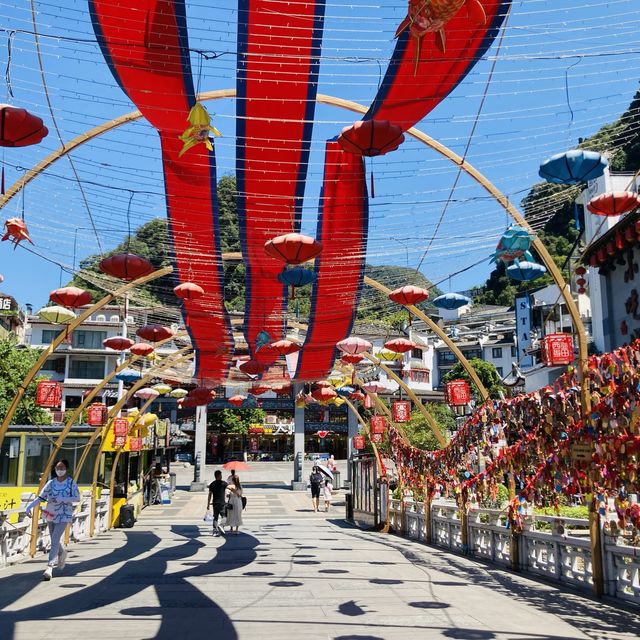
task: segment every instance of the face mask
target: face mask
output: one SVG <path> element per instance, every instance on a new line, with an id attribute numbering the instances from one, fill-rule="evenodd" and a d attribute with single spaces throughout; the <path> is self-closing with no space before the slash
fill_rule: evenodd
<path id="1" fill-rule="evenodd" d="M 67 471 L 66 469 L 60 469 L 56 468 L 55 471 L 56 475 L 59 477 L 66 475 Z"/>

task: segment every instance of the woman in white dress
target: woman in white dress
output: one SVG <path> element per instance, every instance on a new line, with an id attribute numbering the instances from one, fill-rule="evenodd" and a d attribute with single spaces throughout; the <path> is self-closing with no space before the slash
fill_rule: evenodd
<path id="1" fill-rule="evenodd" d="M 229 499 L 229 504 L 232 508 L 227 510 L 227 524 L 232 532 L 237 536 L 239 526 L 243 524 L 242 519 L 242 501 L 243 491 L 240 479 L 236 474 L 235 479 L 235 483 L 227 486 L 227 490 L 230 492 Z"/>

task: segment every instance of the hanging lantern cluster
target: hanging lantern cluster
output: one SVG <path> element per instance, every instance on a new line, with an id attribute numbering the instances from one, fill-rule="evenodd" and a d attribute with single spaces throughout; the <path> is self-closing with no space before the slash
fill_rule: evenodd
<path id="1" fill-rule="evenodd" d="M 636 246 L 640 243 L 640 220 L 635 220 L 623 218 L 612 230 L 594 242 L 594 248 L 588 251 L 588 262 L 591 267 L 598 268 L 601 275 L 606 275 L 607 272 L 615 270 L 617 265 L 622 265 L 626 262 L 629 269 L 629 275 L 625 274 L 625 282 L 629 281 L 632 271 L 634 275 L 638 272 L 638 268 L 633 259 L 633 255 L 627 256 L 626 260 L 623 254 Z"/>
<path id="2" fill-rule="evenodd" d="M 556 184 L 573 185 L 584 183 L 602 176 L 608 164 L 607 159 L 597 152 L 581 150 L 571 150 L 566 152 L 554 155 L 540 165 L 539 175 L 548 182 Z"/>
<path id="3" fill-rule="evenodd" d="M 586 287 L 587 281 L 584 276 L 586 275 L 586 268 L 580 264 L 575 270 L 576 278 L 575 282 L 577 286 L 577 290 L 578 294 L 586 294 Z"/>
<path id="4" fill-rule="evenodd" d="M 541 359 L 545 366 L 558 366 L 571 364 L 574 360 L 574 352 L 573 337 L 569 334 L 558 333 L 546 335 L 541 342 Z"/>

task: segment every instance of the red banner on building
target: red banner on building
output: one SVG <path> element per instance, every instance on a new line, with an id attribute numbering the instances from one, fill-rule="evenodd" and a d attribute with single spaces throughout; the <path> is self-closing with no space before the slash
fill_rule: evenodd
<path id="1" fill-rule="evenodd" d="M 396 401 L 392 403 L 393 421 L 397 423 L 402 423 L 410 421 L 411 403 L 408 401 Z"/>
<path id="2" fill-rule="evenodd" d="M 384 416 L 371 416 L 371 428 L 373 434 L 384 434 L 386 430 L 386 422 Z"/>
<path id="3" fill-rule="evenodd" d="M 107 408 L 105 404 L 96 403 L 91 405 L 88 410 L 88 424 L 91 426 L 102 426 L 105 424 L 107 415 Z"/>
<path id="4" fill-rule="evenodd" d="M 115 436 L 127 436 L 129 429 L 129 421 L 125 418 L 116 418 L 113 423 L 113 431 Z"/>
<path id="5" fill-rule="evenodd" d="M 39 381 L 37 384 L 36 399 L 36 404 L 39 406 L 53 408 L 61 406 L 62 392 L 62 384 L 58 382 L 48 381 Z"/>

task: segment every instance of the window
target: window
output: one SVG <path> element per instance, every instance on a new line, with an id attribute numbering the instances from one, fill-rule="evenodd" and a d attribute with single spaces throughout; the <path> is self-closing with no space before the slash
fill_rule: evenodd
<path id="1" fill-rule="evenodd" d="M 442 365 L 445 364 L 455 364 L 457 361 L 457 359 L 453 352 L 447 350 L 443 350 L 438 352 L 438 363 Z"/>
<path id="2" fill-rule="evenodd" d="M 463 355 L 469 360 L 474 358 L 483 359 L 482 349 L 471 349 L 469 350 L 463 351 Z M 456 361 L 457 363 L 457 358 Z"/>
<path id="3" fill-rule="evenodd" d="M 498 347 L 493 347 L 492 350 L 492 358 L 502 358 L 502 348 Z"/>
<path id="4" fill-rule="evenodd" d="M 103 379 L 105 368 L 103 360 L 81 360 L 73 359 L 70 361 L 69 372 L 69 378 L 94 379 Z"/>
<path id="5" fill-rule="evenodd" d="M 419 383 L 430 383 L 430 370 L 409 370 L 409 380 Z"/>
<path id="6" fill-rule="evenodd" d="M 411 350 L 411 358 L 413 358 L 421 360 L 423 359 L 423 350 L 418 348 L 415 348 Z"/>
<path id="7" fill-rule="evenodd" d="M 514 346 L 512 346 L 511 349 L 511 356 L 512 358 L 516 358 L 517 356 L 517 348 Z"/>
<path id="8" fill-rule="evenodd" d="M 43 329 L 42 332 L 42 344 L 51 344 L 58 336 L 61 332 L 61 330 L 57 330 Z"/>
<path id="9" fill-rule="evenodd" d="M 502 379 L 503 376 L 503 368 L 501 367 L 496 367 L 496 370 L 498 374 Z"/>
<path id="10" fill-rule="evenodd" d="M 73 333 L 72 344 L 73 348 L 101 349 L 103 346 L 102 342 L 106 339 L 107 335 L 106 331 L 96 331 L 78 330 Z"/>
<path id="11" fill-rule="evenodd" d="M 38 485 L 42 472 L 50 454 L 51 444 L 47 438 L 39 436 L 34 437 L 26 437 L 25 442 L 25 467 L 23 485 L 30 486 Z"/>
<path id="12" fill-rule="evenodd" d="M 0 451 L 0 485 L 8 485 L 17 486 L 18 482 L 18 468 L 19 456 L 20 438 L 16 437 L 5 438 Z M 6 509 L 17 508 L 18 504 L 7 504 L 0 500 L 0 509 Z"/>

